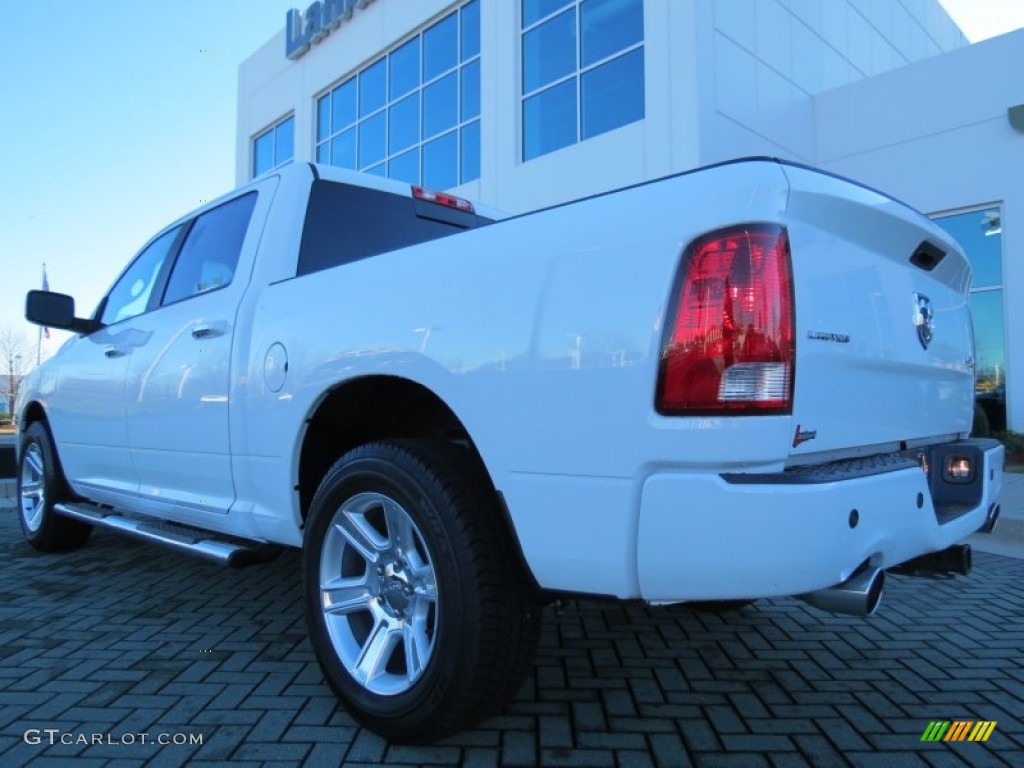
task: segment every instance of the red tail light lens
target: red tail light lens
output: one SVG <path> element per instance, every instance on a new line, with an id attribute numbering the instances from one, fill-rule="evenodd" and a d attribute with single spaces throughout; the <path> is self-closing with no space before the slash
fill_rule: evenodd
<path id="1" fill-rule="evenodd" d="M 419 186 L 414 185 L 411 187 L 413 196 L 417 199 L 438 204 L 469 213 L 474 213 L 474 206 L 470 201 L 442 192 L 437 191 Z"/>
<path id="2" fill-rule="evenodd" d="M 791 413 L 794 372 L 794 318 L 788 237 L 784 228 L 769 224 L 752 224 L 719 231 L 693 241 L 686 252 L 672 310 L 668 317 L 661 357 L 656 405 L 658 412 L 667 415 L 775 414 Z"/>

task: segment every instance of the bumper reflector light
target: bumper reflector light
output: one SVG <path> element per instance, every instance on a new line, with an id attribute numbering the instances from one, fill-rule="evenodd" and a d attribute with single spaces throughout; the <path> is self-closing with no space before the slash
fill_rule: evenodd
<path id="1" fill-rule="evenodd" d="M 944 473 L 946 481 L 963 483 L 970 482 L 973 478 L 974 472 L 974 468 L 970 458 L 963 456 L 947 456 L 945 462 Z"/>

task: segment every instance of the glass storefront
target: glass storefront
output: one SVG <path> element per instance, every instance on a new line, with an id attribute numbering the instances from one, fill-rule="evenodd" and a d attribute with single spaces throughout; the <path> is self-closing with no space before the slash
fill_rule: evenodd
<path id="1" fill-rule="evenodd" d="M 983 408 L 993 430 L 1006 429 L 1006 381 L 1001 209 L 996 205 L 983 208 L 936 217 L 936 223 L 954 237 L 964 250 L 971 264 L 973 276 L 969 301 L 973 316 L 976 350 L 976 396 L 978 404 Z"/>
<path id="2" fill-rule="evenodd" d="M 350 168 L 437 189 L 446 189 L 480 178 L 480 0 L 471 0 L 320 96 L 316 105 L 315 161 Z"/>
<path id="3" fill-rule="evenodd" d="M 253 166 L 252 173 L 254 177 L 285 164 L 293 158 L 294 150 L 294 116 L 290 116 L 267 129 L 253 140 Z"/>
<path id="4" fill-rule="evenodd" d="M 529 160 L 645 118 L 643 0 L 522 0 L 521 15 L 523 161 Z"/>

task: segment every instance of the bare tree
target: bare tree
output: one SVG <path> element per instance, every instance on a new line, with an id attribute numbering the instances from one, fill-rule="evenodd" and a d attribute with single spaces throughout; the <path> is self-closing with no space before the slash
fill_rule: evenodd
<path id="1" fill-rule="evenodd" d="M 7 410 L 13 419 L 15 401 L 21 381 L 31 364 L 31 357 L 29 353 L 30 345 L 23 331 L 9 326 L 3 326 L 0 330 L 0 383 L 0 390 L 7 398 Z"/>

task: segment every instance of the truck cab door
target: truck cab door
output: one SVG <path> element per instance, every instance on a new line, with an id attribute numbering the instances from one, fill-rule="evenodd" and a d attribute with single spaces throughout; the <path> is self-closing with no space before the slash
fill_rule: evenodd
<path id="1" fill-rule="evenodd" d="M 48 416 L 66 476 L 77 492 L 97 502 L 115 504 L 135 494 L 139 482 L 130 458 L 126 422 L 125 381 L 133 350 L 146 342 L 132 321 L 152 308 L 157 290 L 181 233 L 181 227 L 175 227 L 157 237 L 142 250 L 119 277 L 103 302 L 98 319 L 103 326 L 88 335 L 73 337 L 62 350 L 57 375 L 58 395 L 48 403 Z"/>
<path id="2" fill-rule="evenodd" d="M 132 350 L 126 381 L 126 419 L 131 459 L 139 478 L 139 510 L 183 521 L 201 523 L 209 513 L 227 513 L 234 500 L 229 423 L 232 345 L 238 308 L 249 282 L 259 233 L 249 224 L 262 218 L 253 216 L 260 192 L 250 191 L 204 212 L 186 224 L 182 243 L 171 268 L 157 309 L 137 319 L 136 328 L 145 342 Z"/>

